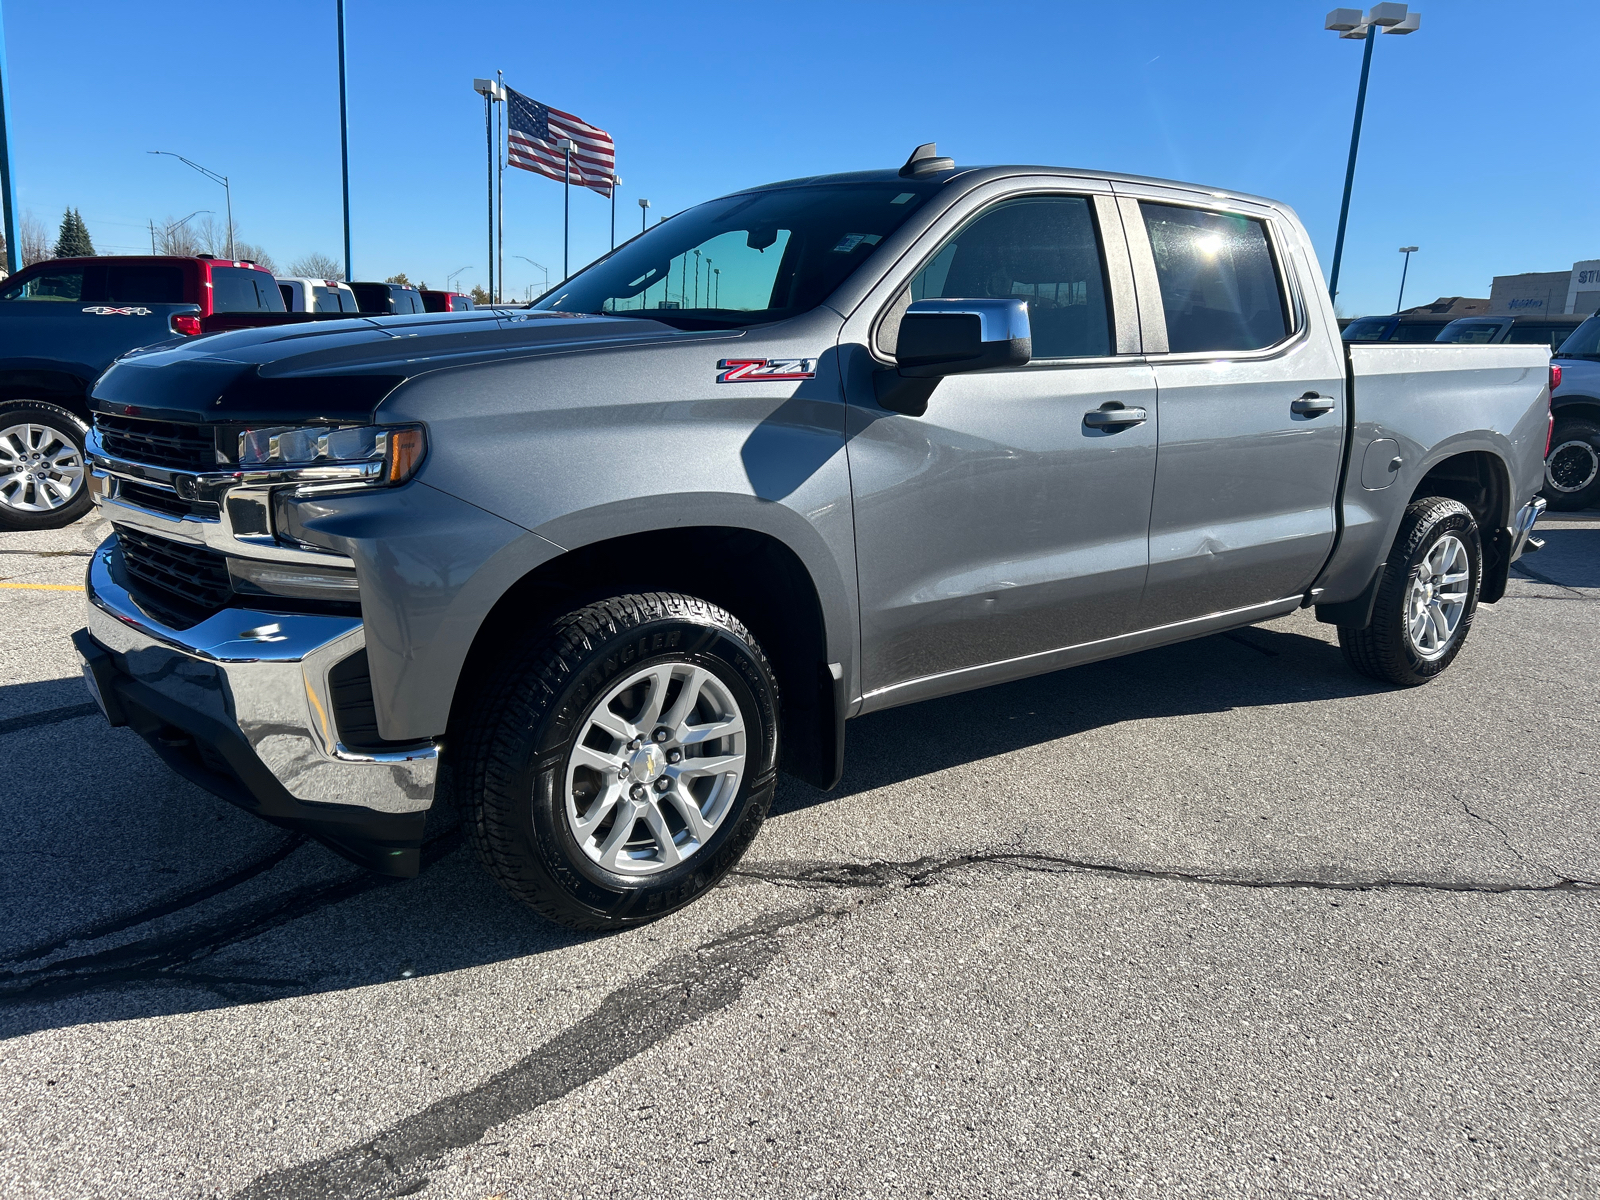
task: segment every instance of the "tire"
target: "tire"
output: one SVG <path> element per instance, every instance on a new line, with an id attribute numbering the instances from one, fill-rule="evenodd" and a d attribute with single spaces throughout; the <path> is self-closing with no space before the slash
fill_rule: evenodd
<path id="1" fill-rule="evenodd" d="M 568 613 L 509 655 L 490 680 L 456 739 L 463 747 L 457 775 L 465 824 L 485 869 L 510 893 L 552 921 L 580 930 L 610 930 L 646 923 L 688 904 L 716 884 L 741 859 L 766 817 L 775 787 L 779 737 L 777 684 L 766 658 L 748 630 L 734 616 L 694 596 L 655 593 L 617 596 Z M 718 771 L 694 765 L 715 759 Z"/>
<path id="2" fill-rule="evenodd" d="M 1555 424 L 1545 467 L 1545 484 L 1542 492 L 1550 508 L 1559 511 L 1576 511 L 1600 505 L 1600 427 L 1590 421 L 1576 418 L 1558 419 Z"/>
<path id="3" fill-rule="evenodd" d="M 1438 497 L 1417 499 L 1408 506 L 1380 581 L 1371 622 L 1366 628 L 1338 627 L 1339 642 L 1348 664 L 1361 675 L 1400 686 L 1419 686 L 1447 670 L 1466 641 L 1475 614 L 1482 575 L 1483 558 L 1480 532 L 1472 513 L 1459 501 Z"/>
<path id="4" fill-rule="evenodd" d="M 77 521 L 91 506 L 85 445 L 86 429 L 75 415 L 55 405 L 29 400 L 0 406 L 0 532 L 16 532 L 59 528 Z"/>

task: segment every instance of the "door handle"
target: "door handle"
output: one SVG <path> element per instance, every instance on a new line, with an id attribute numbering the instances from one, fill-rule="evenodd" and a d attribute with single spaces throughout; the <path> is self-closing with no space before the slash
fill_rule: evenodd
<path id="1" fill-rule="evenodd" d="M 1337 404 L 1333 398 L 1319 396 L 1314 393 L 1308 393 L 1292 402 L 1291 410 L 1294 414 L 1308 416 L 1316 416 L 1333 410 Z"/>
<path id="2" fill-rule="evenodd" d="M 1122 407 L 1118 406 L 1092 410 L 1084 414 L 1084 424 L 1096 428 L 1114 427 L 1144 423 L 1149 418 L 1146 409 L 1142 407 Z"/>

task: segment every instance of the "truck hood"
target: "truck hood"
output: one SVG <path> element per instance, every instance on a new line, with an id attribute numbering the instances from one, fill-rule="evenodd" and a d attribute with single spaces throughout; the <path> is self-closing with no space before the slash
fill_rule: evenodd
<path id="1" fill-rule="evenodd" d="M 369 417 L 387 394 L 406 380 L 435 370 L 516 358 L 574 353 L 604 347 L 738 338 L 739 331 L 685 332 L 648 319 L 525 311 L 512 313 L 440 314 L 365 318 L 222 333 L 130 353 L 115 362 L 93 386 L 90 407 L 110 414 L 176 421 L 234 423 L 268 420 L 357 420 Z"/>

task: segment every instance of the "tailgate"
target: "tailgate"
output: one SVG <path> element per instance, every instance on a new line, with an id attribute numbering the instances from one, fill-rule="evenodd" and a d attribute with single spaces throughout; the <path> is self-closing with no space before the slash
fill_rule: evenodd
<path id="1" fill-rule="evenodd" d="M 179 314 L 198 314 L 199 308 L 191 303 L 139 303 L 85 304 L 77 301 L 12 301 L 0 306 L 0 356 L 11 368 L 68 370 L 90 381 L 99 375 L 113 360 L 132 349 L 174 339 L 170 318 Z"/>

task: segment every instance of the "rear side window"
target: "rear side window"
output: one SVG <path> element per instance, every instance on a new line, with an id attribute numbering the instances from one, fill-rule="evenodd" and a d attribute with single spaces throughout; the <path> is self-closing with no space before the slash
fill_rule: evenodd
<path id="1" fill-rule="evenodd" d="M 180 303 L 185 301 L 185 273 L 183 268 L 175 264 L 143 263 L 121 263 L 111 260 L 105 264 L 105 296 L 95 298 L 115 302 Z"/>
<path id="2" fill-rule="evenodd" d="M 1024 300 L 1029 311 L 1034 359 L 1110 356 L 1112 352 L 1105 283 L 1098 234 L 1089 201 L 1083 197 L 1043 196 L 1006 201 L 980 214 L 951 237 L 910 283 L 910 299 L 955 298 L 1003 298 Z"/>
<path id="3" fill-rule="evenodd" d="M 395 304 L 395 311 L 399 313 L 420 313 L 425 311 L 420 293 L 415 291 L 403 291 L 397 289 L 394 294 Z"/>
<path id="4" fill-rule="evenodd" d="M 1400 322 L 1389 340 L 1402 343 L 1434 343 L 1444 328 L 1444 323 L 1433 321 L 1412 323 Z"/>
<path id="5" fill-rule="evenodd" d="M 1356 318 L 1346 326 L 1342 335 L 1344 341 L 1351 342 L 1369 342 L 1385 340 L 1391 319 L 1382 317 Z"/>
<path id="6" fill-rule="evenodd" d="M 1508 343 L 1549 345 L 1553 348 L 1559 346 L 1571 331 L 1571 327 L 1543 325 L 1514 325 L 1507 339 Z"/>
<path id="7" fill-rule="evenodd" d="M 1256 350 L 1281 342 L 1288 334 L 1287 310 L 1264 222 L 1241 216 L 1142 202 L 1141 207 L 1154 258 L 1165 314 L 1169 352 L 1177 353 Z"/>
<path id="8" fill-rule="evenodd" d="M 84 271 L 80 267 L 47 271 L 22 283 L 14 284 L 0 291 L 0 301 L 18 300 L 77 301 L 82 298 Z"/>
<path id="9" fill-rule="evenodd" d="M 313 290 L 315 302 L 313 312 L 346 312 L 355 310 L 355 305 L 348 295 L 341 289 L 322 285 L 314 285 Z"/>
<path id="10" fill-rule="evenodd" d="M 1562 342 L 1560 349 L 1563 354 L 1590 357 L 1600 356 L 1600 316 L 1591 316 L 1581 324 Z"/>
<path id="11" fill-rule="evenodd" d="M 244 312 L 285 312 L 283 298 L 272 277 L 265 272 L 242 267 L 213 267 L 211 271 L 213 313 Z"/>
<path id="12" fill-rule="evenodd" d="M 1502 326 L 1496 322 L 1483 322 L 1455 321 L 1441 331 L 1436 340 L 1443 342 L 1470 344 L 1490 344 Z"/>
<path id="13" fill-rule="evenodd" d="M 453 294 L 450 298 L 450 311 L 470 311 L 474 309 L 475 305 L 472 299 L 468 296 L 461 294 Z"/>

